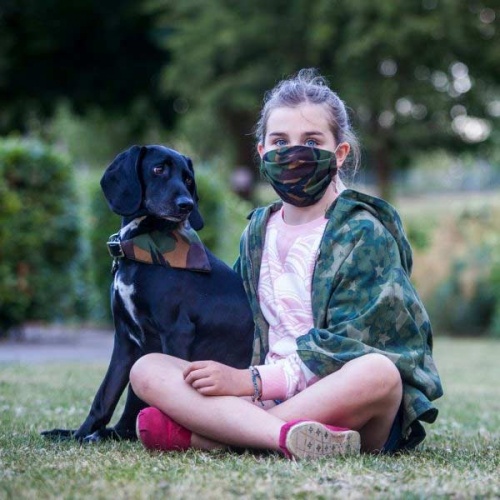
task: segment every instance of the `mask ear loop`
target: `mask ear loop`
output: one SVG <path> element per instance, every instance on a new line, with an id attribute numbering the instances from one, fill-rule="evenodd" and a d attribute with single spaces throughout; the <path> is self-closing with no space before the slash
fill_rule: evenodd
<path id="1" fill-rule="evenodd" d="M 340 178 L 340 168 L 337 167 L 335 176 L 332 178 L 332 182 L 334 186 L 334 190 L 337 195 L 347 189 L 347 188 L 343 182 Z M 337 159 L 336 155 L 337 151 L 341 144 L 342 143 L 338 144 L 333 153 L 333 156 L 334 154 L 336 161 L 336 165 L 337 163 Z"/>

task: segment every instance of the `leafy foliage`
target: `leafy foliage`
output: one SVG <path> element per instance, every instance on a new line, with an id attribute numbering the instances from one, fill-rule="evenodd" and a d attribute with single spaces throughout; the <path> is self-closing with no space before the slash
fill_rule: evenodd
<path id="1" fill-rule="evenodd" d="M 105 199 L 98 182 L 94 182 L 88 187 L 89 205 L 89 212 L 88 221 L 89 227 L 88 234 L 90 246 L 92 277 L 92 282 L 96 291 L 96 299 L 92 311 L 93 318 L 110 324 L 112 318 L 110 306 L 110 288 L 112 280 L 111 267 L 112 263 L 112 259 L 107 249 L 106 243 L 110 235 L 119 231 L 121 223 L 121 218 L 117 215 L 111 212 Z"/>
<path id="2" fill-rule="evenodd" d="M 48 146 L 36 141 L 9 139 L 0 141 L 0 332 L 29 319 L 61 319 L 84 313 L 85 302 L 85 284 L 81 277 L 83 257 L 80 250 L 81 222 L 79 212 L 79 201 L 75 187 L 72 166 L 69 159 Z"/>
<path id="3" fill-rule="evenodd" d="M 429 313 L 437 330 L 449 332 L 455 336 L 474 336 L 483 334 L 489 330 L 493 318 L 495 307 L 495 299 L 494 290 L 488 278 L 485 263 L 484 248 L 471 258 L 466 260 L 458 260 L 452 264 L 450 275 L 437 289 L 430 302 Z"/>
<path id="4" fill-rule="evenodd" d="M 435 330 L 453 336 L 461 336 L 498 335 L 496 315 L 500 309 L 499 239 L 498 237 L 500 207 L 493 196 L 489 203 L 479 197 L 475 203 L 470 201 L 465 205 L 461 199 L 457 205 L 452 199 L 443 197 L 413 208 L 413 215 L 404 217 L 414 251 L 414 269 L 413 278 L 428 310 Z M 412 202 L 407 203 L 407 208 L 411 208 Z"/>
<path id="5" fill-rule="evenodd" d="M 115 117 L 125 114 L 137 136 L 152 116 L 170 127 L 175 124 L 177 136 L 205 160 L 223 156 L 230 166 L 250 166 L 255 158 L 252 134 L 264 92 L 282 78 L 304 67 L 317 67 L 352 108 L 353 121 L 360 134 L 370 168 L 377 173 L 379 181 L 386 189 L 394 171 L 407 165 L 414 152 L 439 148 L 458 153 L 466 148 L 484 154 L 500 144 L 500 134 L 494 129 L 500 115 L 498 93 L 500 57 L 497 49 L 500 35 L 495 23 L 500 16 L 497 0 L 422 0 L 414 2 L 393 2 L 308 0 L 240 2 L 217 0 L 211 2 L 160 0 L 64 1 L 5 0 L 0 8 L 0 132 L 12 128 L 29 129 L 35 116 L 46 117 L 62 99 L 68 100 L 73 108 L 82 113 L 96 107 Z M 139 114 L 133 111 L 138 107 L 146 111 Z"/>
<path id="6" fill-rule="evenodd" d="M 247 222 L 247 217 L 252 208 L 251 204 L 242 200 L 230 190 L 229 184 L 220 171 L 223 168 L 214 164 L 210 165 L 203 165 L 195 169 L 197 188 L 200 198 L 199 203 L 200 211 L 204 219 L 205 225 L 199 235 L 206 246 L 218 257 L 231 266 L 239 255 L 239 240 Z"/>
<path id="7" fill-rule="evenodd" d="M 438 147 L 459 151 L 466 147 L 483 145 L 490 122 L 470 121 L 471 117 L 497 120 L 497 113 L 487 113 L 498 92 L 500 60 L 497 48 L 500 35 L 493 22 L 499 15 L 497 2 L 490 0 L 457 2 L 453 0 L 410 2 L 335 1 L 321 0 L 312 3 L 305 0 L 266 2 L 262 0 L 236 5 L 230 0 L 216 0 L 212 2 L 156 0 L 167 13 L 159 22 L 166 33 L 165 43 L 173 58 L 165 70 L 165 89 L 179 96 L 182 128 L 203 157 L 224 151 L 231 154 L 236 164 L 252 164 L 252 144 L 248 137 L 257 118 L 263 93 L 280 79 L 304 67 L 315 66 L 328 77 L 332 86 L 353 109 L 356 126 L 359 130 L 368 160 L 378 175 L 379 181 L 387 187 L 393 170 L 405 166 L 415 151 Z M 466 125 L 475 128 L 476 136 L 465 134 Z"/>
<path id="8" fill-rule="evenodd" d="M 57 108 L 53 116 L 48 122 L 41 135 L 49 142 L 63 144 L 78 167 L 82 166 L 93 171 L 102 171 L 103 167 L 109 163 L 119 151 L 125 150 L 132 144 L 145 144 L 165 141 L 164 130 L 151 107 L 146 100 L 136 102 L 126 110 L 122 110 L 126 116 L 126 120 L 122 113 L 118 115 L 98 107 L 93 107 L 80 114 L 73 112 L 69 103 L 61 103 Z"/>
<path id="9" fill-rule="evenodd" d="M 492 289 L 494 298 L 494 310 L 492 320 L 490 326 L 490 331 L 491 335 L 497 338 L 500 338 L 500 254 L 498 251 L 492 255 L 494 255 L 489 283 Z M 497 250 L 500 246 L 500 238 L 497 233 L 493 239 L 492 243 Z"/>
<path id="10" fill-rule="evenodd" d="M 76 110 L 81 111 L 97 106 L 114 113 L 126 110 L 140 97 L 145 98 L 158 109 L 164 109 L 163 117 L 168 121 L 168 99 L 161 98 L 158 87 L 158 75 L 162 65 L 168 60 L 168 55 L 156 45 L 152 28 L 155 12 L 145 12 L 143 3 L 132 0 L 76 0 L 69 2 L 62 0 L 3 0 L 0 9 L 0 133 L 15 128 L 23 130 L 35 113 L 43 117 L 51 114 L 54 108 L 62 98 L 70 100 Z"/>

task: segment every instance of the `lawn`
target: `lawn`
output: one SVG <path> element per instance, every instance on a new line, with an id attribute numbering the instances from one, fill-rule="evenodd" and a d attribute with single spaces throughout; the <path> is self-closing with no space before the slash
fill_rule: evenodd
<path id="1" fill-rule="evenodd" d="M 194 452 L 150 455 L 137 443 L 120 442 L 81 446 L 75 443 L 52 443 L 40 438 L 39 431 L 57 426 L 74 428 L 83 420 L 106 367 L 101 364 L 0 365 L 0 499 L 49 498 L 194 498 L 207 499 L 244 498 L 416 498 L 500 498 L 500 342 L 491 340 L 473 340 L 437 338 L 435 348 L 435 357 L 443 379 L 446 395 L 437 402 L 441 413 L 436 424 L 428 427 L 428 439 L 416 452 L 394 456 L 363 456 L 313 462 L 292 462 L 273 454 Z"/>

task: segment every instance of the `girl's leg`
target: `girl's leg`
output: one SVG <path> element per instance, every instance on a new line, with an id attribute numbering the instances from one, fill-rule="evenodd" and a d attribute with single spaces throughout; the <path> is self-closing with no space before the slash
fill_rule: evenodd
<path id="1" fill-rule="evenodd" d="M 270 409 L 270 413 L 286 421 L 297 419 L 309 419 L 332 425 L 350 428 L 359 432 L 361 436 L 362 450 L 367 451 L 381 450 L 386 441 L 402 400 L 402 382 L 399 372 L 395 366 L 387 357 L 377 354 L 368 354 L 347 363 L 338 371 L 325 377 L 290 399 Z"/>
<path id="2" fill-rule="evenodd" d="M 181 425 L 193 432 L 191 443 L 195 448 L 210 449 L 223 446 L 219 443 L 244 447 L 279 450 L 279 441 L 280 429 L 285 422 L 280 418 L 265 411 L 242 398 L 231 396 L 203 396 L 184 381 L 182 373 L 188 362 L 161 354 L 149 354 L 139 359 L 131 370 L 130 379 L 134 391 L 138 397 L 150 405 L 159 409 Z"/>
<path id="3" fill-rule="evenodd" d="M 219 397 L 204 397 L 183 381 L 182 372 L 188 362 L 160 354 L 152 354 L 143 357 L 134 366 L 130 375 L 133 388 L 137 395 L 147 403 L 158 408 L 183 426 L 193 431 L 192 445 L 204 449 L 220 447 L 224 444 L 278 450 L 281 426 L 288 421 L 298 419 L 313 420 L 332 425 L 346 427 L 360 432 L 363 450 L 370 451 L 381 449 L 386 441 L 402 399 L 402 382 L 398 371 L 393 363 L 383 355 L 369 354 L 351 361 L 336 372 L 324 378 L 287 401 L 266 411 L 241 398 L 229 396 Z"/>

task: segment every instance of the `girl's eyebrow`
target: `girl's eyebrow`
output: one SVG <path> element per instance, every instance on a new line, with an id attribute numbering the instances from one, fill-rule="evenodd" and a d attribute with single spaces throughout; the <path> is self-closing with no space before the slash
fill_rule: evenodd
<path id="1" fill-rule="evenodd" d="M 326 135 L 322 132 L 318 131 L 307 131 L 302 134 L 304 136 L 314 136 L 314 135 L 318 136 L 322 136 Z M 267 135 L 272 136 L 286 136 L 289 135 L 285 132 L 271 132 Z"/>
<path id="2" fill-rule="evenodd" d="M 305 131 L 303 135 L 311 136 L 312 135 L 322 136 L 326 135 L 322 132 L 318 131 L 307 131 L 306 133 Z"/>

